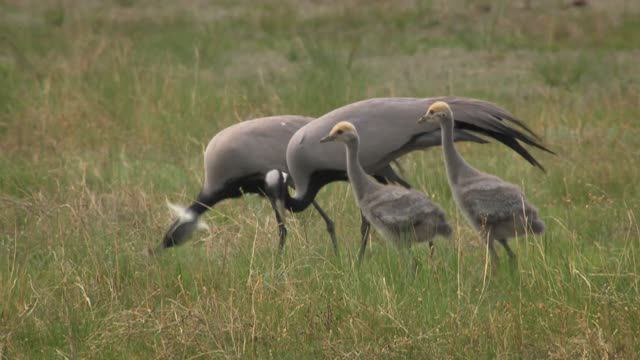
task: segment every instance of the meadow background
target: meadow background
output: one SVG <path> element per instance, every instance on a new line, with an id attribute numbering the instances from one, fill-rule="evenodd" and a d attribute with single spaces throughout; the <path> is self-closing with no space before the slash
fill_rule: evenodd
<path id="1" fill-rule="evenodd" d="M 207 1 L 191 0 L 39 1 L 1 0 L 0 5 L 0 359 L 43 358 L 319 358 L 638 358 L 640 351 L 640 169 L 640 2 L 628 0 L 592 1 L 580 8 L 565 1 L 407 1 Z M 544 237 L 513 241 L 519 260 L 515 269 L 503 264 L 485 274 L 485 249 L 455 209 L 446 181 L 439 148 L 418 152 L 400 159 L 403 175 L 443 206 L 456 230 L 451 241 L 439 240 L 433 260 L 425 248 L 416 251 L 423 265 L 416 276 L 408 276 L 397 252 L 375 236 L 362 268 L 353 266 L 359 239 L 359 217 L 347 183 L 331 184 L 323 189 L 318 200 L 335 220 L 342 254 L 335 258 L 321 219 L 311 210 L 288 217 L 290 234 L 283 257 L 277 257 L 277 230 L 269 204 L 256 196 L 222 202 L 204 217 L 213 231 L 152 259 L 143 250 L 158 243 L 172 219 L 164 200 L 188 204 L 200 189 L 203 147 L 218 130 L 245 119 L 276 114 L 321 115 L 344 104 L 371 97 L 450 95 L 478 97 L 502 105 L 530 125 L 559 156 L 534 152 L 548 170 L 544 175 L 502 145 L 461 145 L 462 154 L 475 166 L 523 186 L 530 200 L 538 206 L 548 228 Z"/>

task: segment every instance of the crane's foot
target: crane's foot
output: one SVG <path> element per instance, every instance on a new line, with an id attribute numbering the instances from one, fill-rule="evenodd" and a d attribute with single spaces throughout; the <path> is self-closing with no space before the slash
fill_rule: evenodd
<path id="1" fill-rule="evenodd" d="M 284 224 L 280 223 L 278 226 L 279 230 L 279 252 L 281 255 L 284 251 L 284 247 L 286 242 L 287 232 L 286 226 Z"/>
<path id="2" fill-rule="evenodd" d="M 327 230 L 330 236 L 334 253 L 335 256 L 339 256 L 339 251 L 337 238 L 335 233 L 335 229 L 333 224 L 332 222 L 327 224 Z"/>

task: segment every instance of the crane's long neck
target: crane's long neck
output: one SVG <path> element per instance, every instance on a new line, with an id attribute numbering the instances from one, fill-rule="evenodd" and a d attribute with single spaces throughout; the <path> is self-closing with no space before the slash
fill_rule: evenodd
<path id="1" fill-rule="evenodd" d="M 287 210 L 294 212 L 300 212 L 306 209 L 314 200 L 316 195 L 320 188 L 323 184 L 318 184 L 320 185 L 313 188 L 309 188 L 299 197 L 295 196 L 298 195 L 298 191 L 294 196 L 295 197 L 290 196 L 288 189 L 284 192 L 284 205 Z"/>
<path id="2" fill-rule="evenodd" d="M 348 180 L 345 171 L 317 171 L 310 174 L 303 187 L 299 188 L 296 188 L 294 196 L 290 196 L 288 189 L 283 192 L 285 208 L 293 212 L 300 212 L 306 209 L 310 205 L 312 204 L 320 189 L 327 184 L 334 181 L 343 181 Z"/>
<path id="3" fill-rule="evenodd" d="M 459 177 L 469 166 L 457 151 L 454 144 L 454 122 L 450 119 L 446 119 L 441 121 L 440 120 L 441 128 L 442 144 L 446 169 L 449 178 L 452 183 L 458 183 Z"/>
<path id="4" fill-rule="evenodd" d="M 356 138 L 345 143 L 346 149 L 346 157 L 347 173 L 355 195 L 358 200 L 362 199 L 368 188 L 374 185 L 374 183 L 364 170 L 360 163 L 358 155 L 359 153 L 359 140 Z"/>
<path id="5" fill-rule="evenodd" d="M 298 181 L 306 181 L 300 188 L 296 188 L 294 196 L 291 196 L 288 191 L 284 191 L 284 202 L 287 209 L 293 212 L 299 212 L 305 210 L 308 206 L 312 204 L 320 189 L 327 184 L 336 181 L 348 181 L 347 173 L 343 170 L 319 170 L 310 174 L 307 179 L 301 179 Z M 296 182 L 294 178 L 294 184 L 300 184 L 300 182 Z"/>

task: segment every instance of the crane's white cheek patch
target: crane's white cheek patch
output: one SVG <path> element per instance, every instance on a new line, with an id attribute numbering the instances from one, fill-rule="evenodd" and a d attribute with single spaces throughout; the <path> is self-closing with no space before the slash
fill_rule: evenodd
<path id="1" fill-rule="evenodd" d="M 280 179 L 280 175 L 279 171 L 274 169 L 275 170 L 271 170 L 266 174 L 265 179 L 266 184 L 270 187 L 274 187 L 277 186 Z"/>
<path id="2" fill-rule="evenodd" d="M 208 225 L 203 221 L 198 218 L 195 213 L 182 206 L 172 203 L 167 200 L 166 203 L 173 215 L 178 218 L 181 224 L 187 223 L 191 223 L 195 222 L 196 228 L 198 230 L 209 230 Z"/>

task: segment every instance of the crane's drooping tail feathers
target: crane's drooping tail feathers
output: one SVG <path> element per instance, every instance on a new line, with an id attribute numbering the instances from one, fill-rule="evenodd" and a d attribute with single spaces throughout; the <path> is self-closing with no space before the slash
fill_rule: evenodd
<path id="1" fill-rule="evenodd" d="M 445 222 L 441 222 L 437 227 L 437 233 L 442 236 L 448 238 L 450 237 L 453 231 L 452 227 L 447 223 Z"/>
<path id="2" fill-rule="evenodd" d="M 525 209 L 525 217 L 529 227 L 533 234 L 538 235 L 542 234 L 545 230 L 545 226 L 543 221 L 538 218 L 537 210 L 534 208 Z"/>
<path id="3" fill-rule="evenodd" d="M 538 219 L 534 219 L 536 220 L 531 221 L 530 226 L 533 233 L 537 235 L 541 234 L 544 232 L 545 228 L 544 222 Z"/>
<path id="4" fill-rule="evenodd" d="M 197 230 L 208 230 L 208 226 L 204 222 L 199 219 L 199 215 L 192 210 L 169 202 L 167 200 L 167 205 L 171 211 L 177 218 L 165 235 L 163 242 L 163 247 L 166 248 L 178 245 L 185 241 L 191 234 Z"/>

